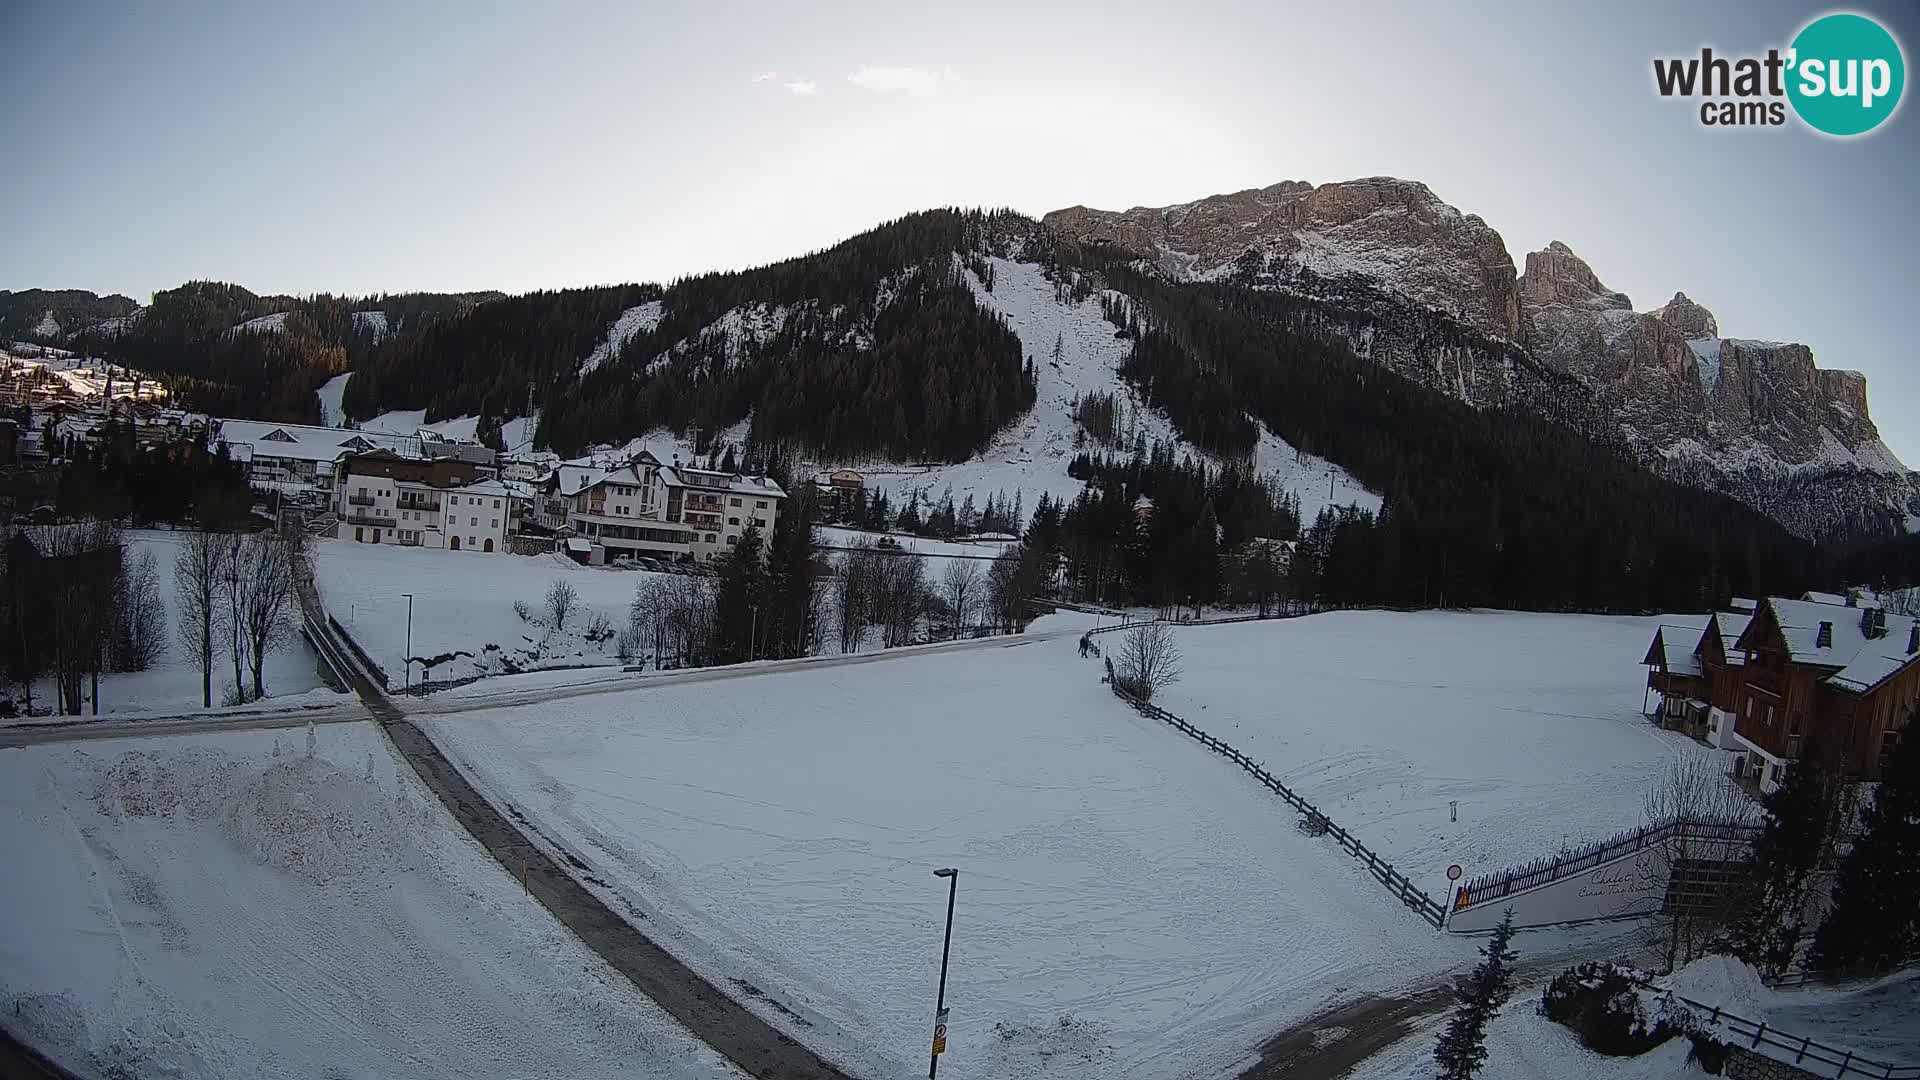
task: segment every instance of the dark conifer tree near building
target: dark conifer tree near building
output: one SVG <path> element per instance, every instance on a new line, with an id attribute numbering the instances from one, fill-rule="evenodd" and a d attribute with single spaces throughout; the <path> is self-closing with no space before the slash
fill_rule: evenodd
<path id="1" fill-rule="evenodd" d="M 758 528 L 748 527 L 733 550 L 727 557 L 721 573 L 715 607 L 716 631 L 716 662 L 723 664 L 743 662 L 758 655 L 757 644 L 761 622 L 770 614 L 762 609 L 766 599 L 766 581 L 761 538 Z"/>
<path id="2" fill-rule="evenodd" d="M 1744 900 L 1730 933 L 1730 952 L 1772 978 L 1784 974 L 1792 963 L 1805 936 L 1809 885 L 1821 862 L 1831 847 L 1841 781 L 1830 768 L 1820 740 L 1810 738 L 1778 787 L 1762 799 L 1769 816 L 1754 846 L 1749 882 L 1742 892 Z"/>
<path id="3" fill-rule="evenodd" d="M 1453 1017 L 1437 1042 L 1435 1056 L 1439 1080 L 1471 1080 L 1487 1059 L 1485 1044 L 1487 1026 L 1512 995 L 1512 965 L 1518 954 L 1507 947 L 1513 933 L 1512 912 L 1508 910 L 1500 925 L 1496 927 L 1483 951 L 1484 958 L 1470 974 L 1456 978 L 1453 991 L 1457 1004 Z"/>
<path id="4" fill-rule="evenodd" d="M 1816 934 L 1809 958 L 1809 967 L 1829 973 L 1893 971 L 1920 951 L 1920 739 L 1911 710 L 1904 731 L 1895 745 L 1870 807 L 1863 815 L 1864 829 L 1839 866 L 1832 906 Z"/>

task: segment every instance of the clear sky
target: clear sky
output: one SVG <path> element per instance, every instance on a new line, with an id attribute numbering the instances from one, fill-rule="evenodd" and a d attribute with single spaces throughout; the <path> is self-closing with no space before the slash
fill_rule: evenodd
<path id="1" fill-rule="evenodd" d="M 661 278 L 763 262 L 824 246 L 887 218 L 937 205 L 1009 206 L 1034 214 L 1069 205 L 1154 206 L 1293 178 L 1319 182 L 1382 174 L 1416 178 L 1501 231 L 1515 259 L 1560 238 L 1645 311 L 1681 289 L 1716 312 L 1725 335 L 1808 342 L 1821 365 L 1866 371 L 1875 420 L 1906 462 L 1920 465 L 1920 373 L 1914 369 L 1915 253 L 1920 250 L 1920 116 L 1912 103 L 1866 139 L 1831 141 L 1799 127 L 1717 130 L 1701 127 L 1695 107 L 1653 93 L 1651 58 L 1778 47 L 1827 6 L 1773 3 L 1460 4 L 876 3 L 732 4 L 122 4 L 6 0 L 0 21 L 0 288 L 73 287 L 136 297 L 198 277 L 232 281 L 264 293 L 540 288 Z M 1891 27 L 1915 59 L 1920 4 L 1852 4 Z"/>

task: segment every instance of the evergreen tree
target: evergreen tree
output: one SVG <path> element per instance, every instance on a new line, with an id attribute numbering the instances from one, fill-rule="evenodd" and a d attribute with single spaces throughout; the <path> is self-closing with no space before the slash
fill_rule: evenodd
<path id="1" fill-rule="evenodd" d="M 795 487 L 776 520 L 768 552 L 766 609 L 769 625 L 759 638 L 762 643 L 761 655 L 777 658 L 807 655 L 818 632 L 818 609 L 814 598 L 818 566 L 811 543 L 816 501 L 811 483 Z"/>
<path id="2" fill-rule="evenodd" d="M 1511 909 L 1495 929 L 1482 953 L 1485 958 L 1470 974 L 1456 978 L 1453 991 L 1457 1004 L 1454 1016 L 1436 1044 L 1435 1057 L 1439 1080 L 1471 1080 L 1486 1060 L 1485 1038 L 1488 1024 L 1512 995 L 1512 964 L 1518 954 L 1507 947 L 1513 932 Z"/>
<path id="3" fill-rule="evenodd" d="M 1809 884 L 1830 846 L 1841 780 L 1829 768 L 1818 739 L 1809 739 L 1779 787 L 1762 799 L 1769 816 L 1754 846 L 1744 904 L 1731 930 L 1730 952 L 1772 978 L 1788 970 L 1805 934 Z"/>
<path id="4" fill-rule="evenodd" d="M 1817 931 L 1808 964 L 1820 972 L 1883 972 L 1899 967 L 1920 948 L 1920 735 L 1915 735 L 1915 713 L 1910 709 L 1904 731 L 1898 739 L 1869 809 L 1863 815 L 1864 829 L 1839 867 L 1832 907 Z"/>
<path id="5" fill-rule="evenodd" d="M 758 655 L 757 645 L 761 620 L 770 614 L 762 611 L 766 590 L 765 570 L 761 555 L 761 538 L 757 528 L 749 527 L 742 535 L 722 570 L 715 605 L 716 633 L 716 662 L 723 664 L 743 662 Z"/>

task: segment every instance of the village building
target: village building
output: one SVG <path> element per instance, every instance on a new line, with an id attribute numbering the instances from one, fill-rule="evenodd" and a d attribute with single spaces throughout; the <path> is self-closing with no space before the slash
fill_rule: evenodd
<path id="1" fill-rule="evenodd" d="M 763 538 L 770 537 L 786 492 L 772 479 L 660 462 L 644 451 L 624 464 L 603 471 L 565 464 L 551 473 L 534 499 L 534 518 L 540 526 L 566 534 L 569 552 L 587 562 L 601 564 L 625 558 L 662 558 L 681 561 L 709 561 L 732 550 L 749 529 L 758 529 Z"/>
<path id="2" fill-rule="evenodd" d="M 488 553 L 506 553 L 513 501 L 507 487 L 490 475 L 490 470 L 471 462 L 454 458 L 425 459 L 405 457 L 388 450 L 374 450 L 346 457 L 340 463 L 334 538 L 356 542 Z"/>
<path id="3" fill-rule="evenodd" d="M 1817 740 L 1822 752 L 1849 777 L 1876 781 L 1920 703 L 1920 619 L 1893 615 L 1860 594 L 1808 593 L 1804 599 L 1767 598 L 1749 607 L 1713 614 L 1703 629 L 1667 623 L 1658 628 L 1643 662 L 1649 668 L 1648 687 L 1662 696 L 1656 714 L 1664 723 L 1738 755 L 1735 774 L 1766 792 L 1778 786 L 1788 765 Z"/>

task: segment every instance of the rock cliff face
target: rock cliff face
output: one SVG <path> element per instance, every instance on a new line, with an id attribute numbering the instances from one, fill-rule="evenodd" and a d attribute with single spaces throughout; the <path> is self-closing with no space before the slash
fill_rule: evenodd
<path id="1" fill-rule="evenodd" d="M 1262 267 L 1306 268 L 1320 275 L 1363 274 L 1421 304 L 1438 308 L 1487 333 L 1516 339 L 1521 324 L 1514 268 L 1500 235 L 1482 220 L 1440 201 L 1423 183 L 1383 177 L 1320 185 L 1291 181 L 1166 208 L 1138 208 L 1117 212 L 1075 207 L 1050 213 L 1044 220 L 1058 232 L 1083 242 L 1112 244 L 1153 260 L 1166 272 L 1186 279 L 1222 278 L 1245 266 L 1250 251 Z"/>
<path id="2" fill-rule="evenodd" d="M 1065 238 L 1116 247 L 1150 260 L 1169 276 L 1325 293 L 1328 283 L 1365 278 L 1375 290 L 1343 290 L 1342 300 L 1364 294 L 1369 321 L 1355 348 L 1401 373 L 1477 405 L 1570 400 L 1512 361 L 1511 348 L 1544 372 L 1569 377 L 1590 392 L 1595 407 L 1643 459 L 1685 481 L 1734 493 L 1804 535 L 1903 528 L 1920 509 L 1920 483 L 1883 445 L 1868 413 L 1865 380 L 1858 372 L 1818 370 L 1806 345 L 1723 338 L 1713 313 L 1681 293 L 1651 312 L 1635 311 L 1629 296 L 1609 289 L 1570 247 L 1557 241 L 1527 256 L 1520 276 L 1499 234 L 1479 218 L 1444 204 L 1423 184 L 1386 177 L 1320 185 L 1288 182 L 1170 207 L 1109 212 L 1076 207 L 1046 215 L 1046 222 Z M 1431 333 L 1391 335 L 1378 330 L 1397 321 L 1380 309 L 1399 303 L 1407 319 L 1432 320 L 1431 308 L 1491 339 L 1478 346 L 1436 345 Z"/>

